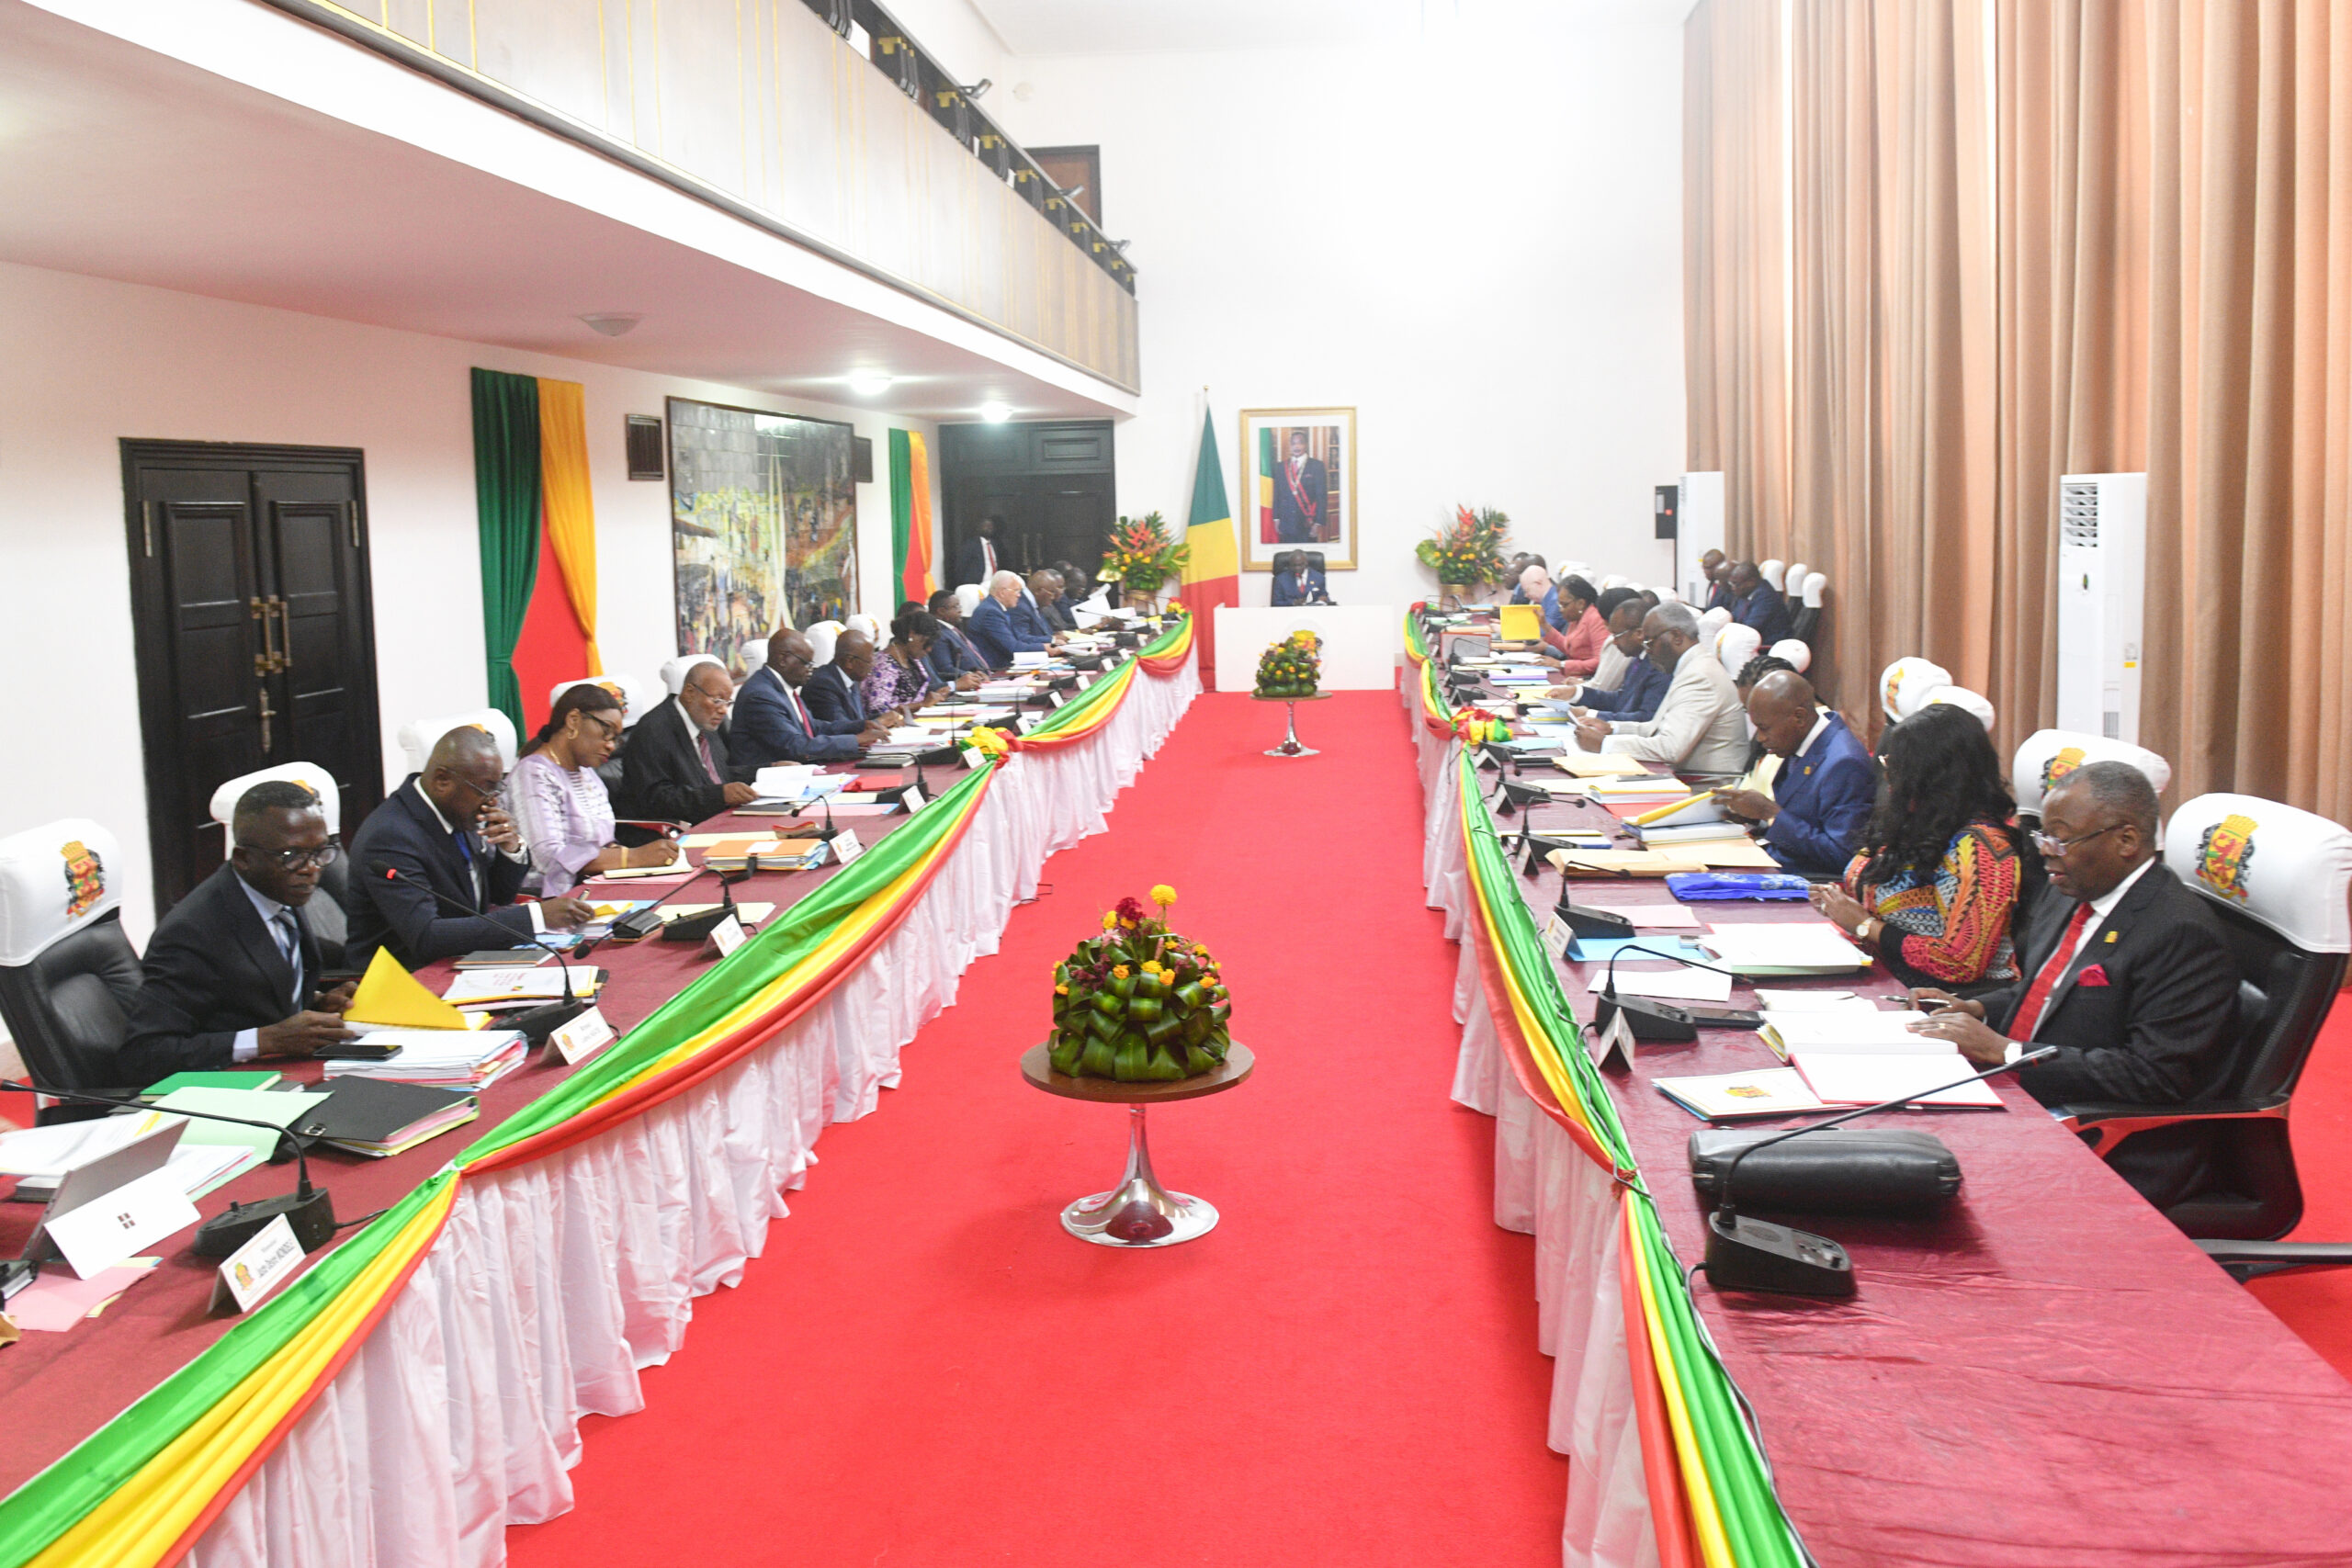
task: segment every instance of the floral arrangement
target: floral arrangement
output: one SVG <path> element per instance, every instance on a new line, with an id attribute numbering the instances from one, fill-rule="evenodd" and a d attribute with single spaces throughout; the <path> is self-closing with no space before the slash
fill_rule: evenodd
<path id="1" fill-rule="evenodd" d="M 1099 575 L 1118 580 L 1126 589 L 1141 594 L 1154 594 L 1171 579 L 1178 576 L 1189 559 L 1189 547 L 1172 537 L 1160 513 L 1155 511 L 1137 520 L 1122 516 L 1109 533 Z"/>
<path id="2" fill-rule="evenodd" d="M 1477 585 L 1499 581 L 1506 568 L 1501 549 L 1507 539 L 1509 517 L 1496 509 L 1457 506 L 1455 517 L 1417 546 L 1416 554 L 1421 563 L 1434 570 L 1441 584 Z"/>
<path id="3" fill-rule="evenodd" d="M 1211 1072 L 1224 1062 L 1229 1043 L 1230 995 L 1206 949 L 1168 929 L 1167 911 L 1176 899 L 1174 889 L 1161 884 L 1149 890 L 1159 913 L 1151 914 L 1129 897 L 1103 914 L 1102 933 L 1086 939 L 1055 970 L 1050 1066 L 1062 1074 L 1128 1081 L 1174 1081 Z"/>
<path id="4" fill-rule="evenodd" d="M 1296 698 L 1315 695 L 1319 677 L 1319 637 L 1310 630 L 1301 630 L 1273 643 L 1263 652 L 1256 672 L 1255 694 L 1269 697 Z"/>

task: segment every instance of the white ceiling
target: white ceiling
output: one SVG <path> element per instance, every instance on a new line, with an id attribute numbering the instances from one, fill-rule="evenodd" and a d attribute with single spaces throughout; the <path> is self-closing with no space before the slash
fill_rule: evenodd
<path id="1" fill-rule="evenodd" d="M 1108 389 L 1100 402 L 977 353 L 628 224 L 225 79 L 13 0 L 0 6 L 0 260 L 924 418 L 969 420 L 983 400 L 1005 400 L 1025 417 L 1101 416 L 1127 400 Z M 625 338 L 601 338 L 575 318 L 600 311 L 642 313 L 644 321 Z M 846 391 L 848 371 L 881 368 L 900 381 L 870 400 Z"/>
<path id="2" fill-rule="evenodd" d="M 1507 28 L 1514 12 L 1533 7 L 1679 24 L 1694 0 L 970 0 L 1015 55 L 1058 55 L 1281 48 L 1416 39 L 1464 29 Z"/>

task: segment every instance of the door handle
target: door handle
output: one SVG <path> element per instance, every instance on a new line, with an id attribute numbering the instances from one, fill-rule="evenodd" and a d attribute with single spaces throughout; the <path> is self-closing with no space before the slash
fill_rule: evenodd
<path id="1" fill-rule="evenodd" d="M 277 643 L 273 663 L 273 671 L 285 671 L 292 669 L 290 626 L 287 603 L 280 595 L 271 595 L 269 604 L 274 608 L 277 621 Z"/>
<path id="2" fill-rule="evenodd" d="M 275 671 L 277 652 L 269 602 L 259 597 L 249 597 L 250 618 L 258 622 L 264 637 L 264 649 L 254 655 L 254 675 L 265 676 Z"/>
<path id="3" fill-rule="evenodd" d="M 260 745 L 265 759 L 273 751 L 272 721 L 277 716 L 271 705 L 267 684 L 263 684 L 259 689 L 259 716 L 261 727 Z"/>

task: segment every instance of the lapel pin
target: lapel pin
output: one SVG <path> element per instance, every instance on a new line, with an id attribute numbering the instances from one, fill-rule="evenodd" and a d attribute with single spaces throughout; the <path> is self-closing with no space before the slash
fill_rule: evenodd
<path id="1" fill-rule="evenodd" d="M 2105 941 L 2107 944 L 2115 944 L 2119 933 L 2114 931 L 2110 931 L 2106 933 Z"/>

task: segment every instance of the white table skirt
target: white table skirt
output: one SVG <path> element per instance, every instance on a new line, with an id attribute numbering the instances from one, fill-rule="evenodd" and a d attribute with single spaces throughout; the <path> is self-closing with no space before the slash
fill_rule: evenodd
<path id="1" fill-rule="evenodd" d="M 1535 1289 L 1539 1304 L 1539 1348 L 1555 1360 L 1547 1443 L 1570 1460 L 1563 1534 L 1563 1560 L 1567 1568 L 1652 1568 L 1657 1562 L 1634 1410 L 1634 1393 L 1618 1282 L 1622 1226 L 1611 1182 L 1523 1091 L 1495 1031 L 1466 923 L 1473 916 L 1455 769 L 1457 742 L 1431 735 L 1422 721 L 1417 669 L 1407 667 L 1399 684 L 1425 795 L 1427 903 L 1445 914 L 1445 935 L 1460 943 L 1453 1011 L 1462 1027 L 1452 1090 L 1454 1101 L 1496 1118 L 1495 1223 L 1536 1238 Z"/>
<path id="2" fill-rule="evenodd" d="M 1114 716 L 1098 736 L 1056 750 L 1014 754 L 924 897 L 859 971 L 775 1040 L 707 1082 L 609 1132 L 533 1163 L 462 1183 L 445 1229 L 365 1343 L 184 1559 L 195 1568 L 463 1568 L 503 1562 L 505 1526 L 543 1521 L 569 1510 L 582 1416 L 631 1414 L 644 1404 L 639 1373 L 680 1348 L 697 1297 L 738 1281 L 810 1166 L 824 1125 L 865 1115 L 900 1077 L 899 1050 L 926 1021 L 954 1001 L 963 969 L 995 950 L 1012 905 L 1034 896 L 1045 857 L 1103 829 L 1105 810 L 1171 731 L 1200 687 L 1194 661 L 1172 678 L 1138 673 Z"/>

